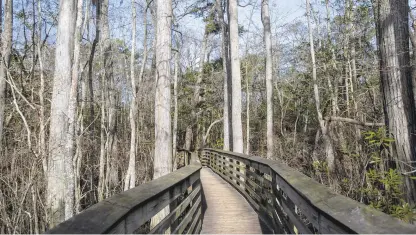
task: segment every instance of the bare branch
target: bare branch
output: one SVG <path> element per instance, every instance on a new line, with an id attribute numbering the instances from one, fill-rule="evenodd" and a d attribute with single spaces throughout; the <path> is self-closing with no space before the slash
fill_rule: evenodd
<path id="1" fill-rule="evenodd" d="M 326 117 L 324 118 L 325 120 L 330 122 L 332 121 L 339 122 L 343 122 L 352 124 L 356 125 L 372 127 L 382 127 L 386 125 L 383 123 L 365 122 L 358 121 L 354 119 L 342 117 L 336 117 L 332 116 L 334 117 Z"/>

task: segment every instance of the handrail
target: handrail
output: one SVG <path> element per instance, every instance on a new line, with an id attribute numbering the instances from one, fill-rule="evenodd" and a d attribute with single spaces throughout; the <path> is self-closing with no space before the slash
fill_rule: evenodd
<path id="1" fill-rule="evenodd" d="M 200 174 L 201 164 L 194 163 L 164 176 L 104 200 L 94 205 L 77 215 L 58 225 L 45 233 L 59 234 L 68 233 L 87 233 L 91 234 L 116 233 L 120 234 L 129 233 L 165 233 L 169 228 L 172 233 L 199 233 L 202 225 L 202 186 L 200 180 Z M 169 205 L 170 213 L 155 226 L 150 230 L 150 220 L 159 212 Z"/>
<path id="2" fill-rule="evenodd" d="M 416 226 L 405 223 L 398 219 L 344 196 L 338 194 L 321 184 L 280 162 L 226 151 L 211 149 L 204 149 L 201 156 L 201 164 L 209 167 L 236 188 L 254 208 L 265 225 L 275 233 L 309 233 L 387 233 L 416 233 Z"/>

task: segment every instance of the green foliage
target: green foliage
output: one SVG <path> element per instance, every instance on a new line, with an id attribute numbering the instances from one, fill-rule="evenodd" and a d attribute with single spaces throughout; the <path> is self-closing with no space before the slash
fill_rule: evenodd
<path id="1" fill-rule="evenodd" d="M 386 148 L 390 147 L 391 143 L 395 141 L 393 138 L 390 138 L 386 136 L 385 129 L 381 127 L 375 132 L 373 131 L 368 131 L 363 133 L 365 137 L 364 138 L 368 143 L 370 146 L 374 146 L 379 148 L 382 149 L 388 149 Z"/>
<path id="2" fill-rule="evenodd" d="M 386 132 L 384 128 L 380 128 L 376 131 L 368 131 L 364 133 L 364 138 L 369 147 L 374 150 L 370 153 L 369 169 L 365 172 L 366 180 L 366 187 L 363 187 L 361 190 L 366 199 L 367 203 L 372 207 L 408 222 L 416 220 L 416 215 L 415 206 L 412 207 L 403 200 L 403 177 L 397 169 L 387 168 L 383 160 L 383 152 L 388 152 L 388 148 L 394 140 L 386 135 Z"/>
<path id="3" fill-rule="evenodd" d="M 321 161 L 318 160 L 314 161 L 312 165 L 315 171 L 322 172 L 327 172 L 328 170 L 328 166 L 326 161 Z"/>
<path id="4" fill-rule="evenodd" d="M 218 138 L 214 144 L 213 142 L 213 148 L 218 149 L 222 149 L 224 145 L 224 139 L 222 138 Z"/>

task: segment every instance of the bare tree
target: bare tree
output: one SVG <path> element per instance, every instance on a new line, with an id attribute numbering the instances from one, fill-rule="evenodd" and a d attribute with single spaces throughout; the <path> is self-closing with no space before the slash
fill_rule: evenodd
<path id="1" fill-rule="evenodd" d="M 157 34 L 156 43 L 156 83 L 155 106 L 155 140 L 154 163 L 154 168 L 153 179 L 156 179 L 171 172 L 172 168 L 172 140 L 171 117 L 170 111 L 171 109 L 171 80 L 170 82 L 171 74 L 170 68 L 171 52 L 171 36 L 172 14 L 172 0 L 157 0 L 157 21 L 156 30 Z M 151 225 L 155 225 L 169 213 L 169 206 L 156 215 L 152 220 Z"/>
<path id="2" fill-rule="evenodd" d="M 0 154 L 2 150 L 3 126 L 4 122 L 5 108 L 5 102 L 7 71 L 10 63 L 11 51 L 12 47 L 13 25 L 13 0 L 5 0 L 4 13 L 4 31 L 2 32 L 2 36 L 1 40 L 2 44 L 2 48 L 0 70 Z"/>
<path id="3" fill-rule="evenodd" d="M 82 18 L 82 14 L 83 0 L 77 0 L 77 5 L 76 20 L 74 42 L 73 59 L 71 84 L 69 100 L 68 109 L 67 116 L 68 114 L 68 125 L 66 145 L 66 159 L 71 159 L 70 166 L 66 166 L 67 170 L 67 180 L 65 200 L 65 219 L 72 217 L 74 212 L 74 204 L 75 182 L 74 167 L 72 160 L 74 156 L 75 138 L 76 133 L 75 132 L 76 118 L 77 102 L 78 82 L 79 78 L 80 56 L 80 46 L 82 38 L 81 36 Z"/>
<path id="4" fill-rule="evenodd" d="M 134 65 L 135 60 L 136 28 L 136 11 L 135 0 L 132 0 L 132 47 L 130 64 L 130 68 L 131 72 L 130 72 L 132 91 L 132 97 L 129 116 L 131 132 L 129 159 L 128 168 L 125 179 L 124 190 L 127 190 L 131 188 L 135 187 L 135 172 L 136 166 L 135 168 L 136 154 L 136 119 L 138 111 L 137 100 L 137 84 L 135 74 Z"/>
<path id="5" fill-rule="evenodd" d="M 170 79 L 171 75 L 170 70 L 171 48 L 171 30 L 172 5 L 171 0 L 157 0 L 157 24 L 156 61 L 156 85 L 155 108 L 155 142 L 154 165 L 154 179 L 158 178 L 170 172 L 171 172 L 172 154 L 172 142 L 171 117 L 170 113 L 171 105 L 171 98 Z"/>
<path id="6" fill-rule="evenodd" d="M 264 39 L 266 51 L 266 90 L 267 102 L 266 100 L 267 106 L 267 135 L 266 133 L 267 139 L 267 158 L 272 160 L 273 156 L 273 146 L 274 148 L 273 139 L 273 80 L 272 57 L 271 29 L 270 22 L 269 4 L 269 0 L 262 0 L 262 21 L 264 29 Z"/>
<path id="7" fill-rule="evenodd" d="M 57 38 L 55 60 L 55 65 L 50 122 L 49 147 L 47 187 L 47 204 L 49 216 L 49 222 L 52 227 L 73 215 L 66 208 L 71 205 L 71 200 L 73 206 L 73 197 L 67 196 L 67 192 L 74 189 L 70 188 L 73 178 L 69 175 L 73 174 L 73 169 L 72 156 L 68 156 L 65 148 L 68 124 L 68 118 L 67 114 L 69 105 L 70 90 L 72 78 L 72 70 L 73 52 L 76 15 L 75 13 L 76 5 L 76 0 L 61 0 L 60 5 L 59 18 L 57 30 Z"/>
<path id="8" fill-rule="evenodd" d="M 317 76 L 317 69 L 315 57 L 314 41 L 313 36 L 313 31 L 310 18 L 310 4 L 309 0 L 306 0 L 307 17 L 309 33 L 310 52 L 312 65 L 312 70 L 313 86 L 315 102 L 319 125 L 322 133 L 322 137 L 324 141 L 324 144 L 326 157 L 330 171 L 333 171 L 335 166 L 334 162 L 335 158 L 332 141 L 329 135 L 329 132 L 327 124 L 324 119 L 321 109 L 320 96 L 318 85 Z"/>
<path id="9" fill-rule="evenodd" d="M 176 155 L 177 151 L 177 143 L 178 123 L 178 94 L 178 78 L 180 67 L 179 63 L 180 58 L 179 49 L 179 43 L 177 43 L 177 50 L 175 53 L 175 64 L 173 92 L 173 99 L 174 99 L 173 103 L 174 109 L 173 124 L 172 149 L 173 163 L 172 170 L 176 170 L 177 168 L 177 159 Z"/>
<path id="10" fill-rule="evenodd" d="M 242 111 L 241 98 L 241 73 L 240 69 L 239 48 L 238 20 L 238 7 L 237 0 L 229 0 L 229 11 L 230 43 L 230 53 L 231 63 L 232 85 L 232 129 L 233 135 L 232 133 L 233 150 L 234 152 L 243 153 L 243 141 L 242 124 L 241 115 Z"/>

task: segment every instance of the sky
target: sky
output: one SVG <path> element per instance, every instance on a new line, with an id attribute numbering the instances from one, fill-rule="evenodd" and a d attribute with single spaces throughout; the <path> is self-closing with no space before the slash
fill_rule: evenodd
<path id="1" fill-rule="evenodd" d="M 272 26 L 279 27 L 285 24 L 293 21 L 303 16 L 305 12 L 304 5 L 305 4 L 303 0 L 269 0 L 270 8 L 271 22 Z M 262 28 L 260 8 L 261 0 L 257 0 L 256 5 L 253 6 L 251 5 L 244 7 L 239 7 L 239 24 L 241 25 L 254 27 L 258 28 Z M 182 21 L 181 24 L 182 27 L 190 28 L 196 32 L 199 32 L 199 37 L 203 38 L 202 37 L 204 24 L 201 19 L 196 19 L 190 15 Z M 240 5 L 244 5 L 247 0 L 242 0 Z"/>

